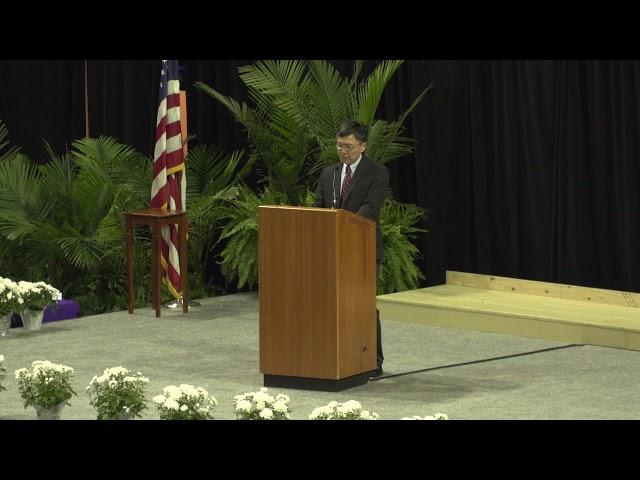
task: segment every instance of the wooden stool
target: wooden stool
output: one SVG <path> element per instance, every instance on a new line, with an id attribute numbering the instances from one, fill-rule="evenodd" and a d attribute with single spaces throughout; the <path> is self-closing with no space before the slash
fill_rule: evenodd
<path id="1" fill-rule="evenodd" d="M 153 305 L 156 311 L 156 317 L 160 317 L 161 306 L 160 299 L 160 284 L 162 276 L 161 256 L 162 240 L 161 228 L 166 225 L 173 224 L 179 224 L 179 250 L 180 272 L 183 312 L 188 313 L 188 295 L 187 234 L 188 223 L 186 211 L 178 211 L 159 208 L 149 208 L 149 209 L 126 212 L 127 266 L 128 294 L 128 304 L 129 314 L 133 313 L 134 308 L 133 285 L 133 226 L 138 225 L 150 225 L 152 232 L 152 293 Z"/>

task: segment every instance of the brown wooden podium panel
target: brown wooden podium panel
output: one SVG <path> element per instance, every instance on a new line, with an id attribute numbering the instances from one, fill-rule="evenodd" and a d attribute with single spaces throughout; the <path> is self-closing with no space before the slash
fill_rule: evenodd
<path id="1" fill-rule="evenodd" d="M 373 370 L 376 366 L 375 299 L 375 223 L 347 211 L 300 207 L 262 206 L 259 215 L 260 344 L 260 370 L 266 375 L 318 379 L 339 380 Z"/>

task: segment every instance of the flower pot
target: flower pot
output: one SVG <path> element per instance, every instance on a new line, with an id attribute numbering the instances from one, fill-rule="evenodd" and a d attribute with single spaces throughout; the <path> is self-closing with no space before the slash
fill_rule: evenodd
<path id="1" fill-rule="evenodd" d="M 113 417 L 103 417 L 102 420 L 133 420 L 135 417 L 135 415 L 131 413 L 127 414 L 123 414 L 117 415 Z"/>
<path id="2" fill-rule="evenodd" d="M 61 412 L 66 403 L 67 402 L 63 402 L 48 408 L 43 407 L 39 405 L 33 405 L 37 413 L 37 420 L 60 420 Z"/>
<path id="3" fill-rule="evenodd" d="M 0 335 L 3 336 L 7 336 L 11 327 L 11 320 L 13 315 L 13 311 L 4 316 L 0 317 Z"/>
<path id="4" fill-rule="evenodd" d="M 33 331 L 41 329 L 44 313 L 44 309 L 38 311 L 32 310 L 23 310 L 21 313 L 22 320 L 24 328 L 29 331 Z"/>

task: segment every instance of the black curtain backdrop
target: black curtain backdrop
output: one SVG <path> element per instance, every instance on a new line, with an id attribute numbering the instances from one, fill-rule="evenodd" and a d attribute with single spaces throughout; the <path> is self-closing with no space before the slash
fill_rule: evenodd
<path id="1" fill-rule="evenodd" d="M 414 154 L 390 164 L 392 187 L 397 200 L 417 204 L 430 211 L 424 226 L 430 231 L 419 240 L 427 286 L 444 283 L 446 269 L 621 290 L 640 291 L 640 258 L 633 245 L 637 243 L 640 230 L 636 216 L 640 210 L 639 165 L 640 61 L 554 60 L 517 61 L 411 60 L 401 67 L 382 98 L 378 116 L 389 120 L 397 118 L 426 86 L 433 82 L 434 86 L 407 121 L 407 135 L 418 141 Z M 72 140 L 84 136 L 84 61 L 61 61 L 0 61 L 0 117 L 11 131 L 10 140 L 35 160 L 41 158 L 43 138 L 60 154 Z M 90 135 L 111 135 L 150 156 L 153 150 L 160 60 L 88 61 Z M 241 128 L 216 101 L 192 88 L 197 79 L 234 98 L 247 101 L 246 89 L 237 76 L 237 68 L 251 60 L 181 61 L 184 68 L 183 86 L 188 94 L 189 133 L 197 135 L 195 142 L 214 143 L 228 150 L 247 147 Z M 348 59 L 333 62 L 341 73 L 349 76 L 354 63 Z M 365 74 L 378 62 L 366 61 Z"/>
<path id="2" fill-rule="evenodd" d="M 60 154 L 65 152 L 68 144 L 73 140 L 84 136 L 84 108 L 83 104 L 84 76 L 83 63 L 79 61 L 57 60 L 45 60 L 39 61 L 1 60 L 0 65 L 0 118 L 9 130 L 9 139 L 12 145 L 20 146 L 23 152 L 36 161 L 41 162 L 46 161 L 44 139 L 48 142 L 54 151 Z"/>

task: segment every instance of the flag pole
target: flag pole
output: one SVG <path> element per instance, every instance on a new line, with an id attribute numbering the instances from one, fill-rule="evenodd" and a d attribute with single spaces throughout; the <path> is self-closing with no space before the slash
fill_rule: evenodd
<path id="1" fill-rule="evenodd" d="M 85 59 L 84 64 L 84 73 L 85 107 L 85 137 L 90 139 L 89 120 L 89 111 L 88 88 L 88 73 L 87 62 Z"/>

